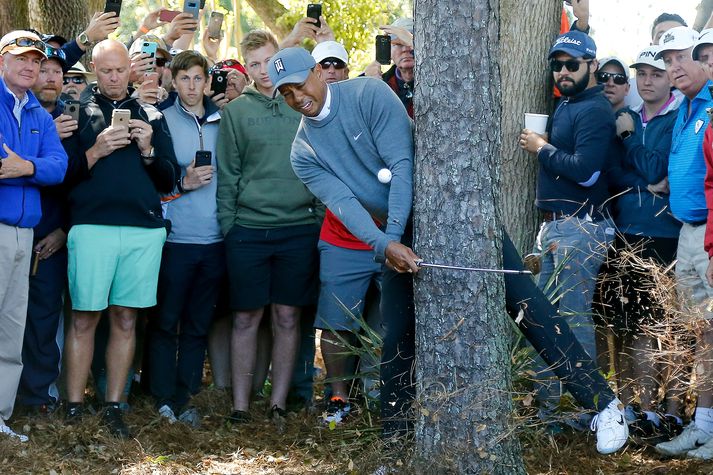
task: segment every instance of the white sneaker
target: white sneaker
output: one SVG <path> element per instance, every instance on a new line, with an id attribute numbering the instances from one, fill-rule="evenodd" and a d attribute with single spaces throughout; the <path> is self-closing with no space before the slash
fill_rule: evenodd
<path id="1" fill-rule="evenodd" d="M 596 432 L 597 444 L 597 449 L 600 454 L 610 454 L 615 452 L 621 448 L 627 441 L 629 433 L 622 404 L 616 397 L 609 405 L 592 419 L 590 427 L 592 431 Z"/>
<path id="2" fill-rule="evenodd" d="M 25 435 L 19 434 L 15 432 L 8 426 L 3 423 L 3 424 L 0 425 L 0 433 L 9 437 L 18 439 L 21 442 L 27 442 L 29 439 L 29 437 Z"/>
<path id="3" fill-rule="evenodd" d="M 669 441 L 660 443 L 655 446 L 655 450 L 662 454 L 670 456 L 678 456 L 690 453 L 700 448 L 713 438 L 711 434 L 697 427 L 693 421 L 683 431 L 681 434 Z"/>
<path id="4" fill-rule="evenodd" d="M 168 405 L 164 405 L 159 408 L 158 412 L 160 416 L 161 417 L 166 419 L 169 423 L 169 424 L 173 424 L 177 422 L 178 420 L 175 415 L 173 410 Z"/>
<path id="5" fill-rule="evenodd" d="M 713 437 L 708 442 L 696 449 L 687 452 L 687 456 L 694 459 L 705 460 L 709 460 L 713 459 Z"/>

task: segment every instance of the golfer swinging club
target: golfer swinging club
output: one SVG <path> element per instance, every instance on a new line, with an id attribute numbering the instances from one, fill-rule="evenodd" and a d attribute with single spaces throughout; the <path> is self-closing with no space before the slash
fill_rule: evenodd
<path id="1" fill-rule="evenodd" d="M 385 262 L 387 266 L 383 275 L 381 309 L 386 332 L 381 367 L 381 406 L 384 436 L 388 437 L 402 435 L 409 429 L 405 412 L 414 396 L 412 365 L 415 350 L 414 336 L 413 275 L 419 271 L 417 263 L 420 259 L 409 247 L 412 241 L 411 210 L 414 149 L 411 122 L 399 99 L 382 80 L 367 78 L 338 82 L 327 87 L 314 70 L 316 63 L 310 54 L 302 48 L 287 48 L 276 54 L 269 63 L 270 78 L 289 106 L 305 115 L 293 143 L 291 158 L 294 171 L 305 184 L 345 225 L 355 236 L 373 248 L 378 261 Z M 384 169 L 390 170 L 390 180 L 384 184 L 379 178 L 379 172 Z M 371 217 L 386 225 L 381 230 Z"/>

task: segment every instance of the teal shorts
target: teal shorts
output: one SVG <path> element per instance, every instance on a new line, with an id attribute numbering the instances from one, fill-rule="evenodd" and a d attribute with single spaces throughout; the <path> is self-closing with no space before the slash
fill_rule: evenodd
<path id="1" fill-rule="evenodd" d="M 67 246 L 69 253 L 68 278 L 73 311 L 100 311 L 112 305 L 134 308 L 144 308 L 154 306 L 156 301 L 157 284 L 163 245 L 166 238 L 166 228 L 148 228 L 125 226 L 88 225 L 77 225 L 72 227 L 68 235 Z"/>

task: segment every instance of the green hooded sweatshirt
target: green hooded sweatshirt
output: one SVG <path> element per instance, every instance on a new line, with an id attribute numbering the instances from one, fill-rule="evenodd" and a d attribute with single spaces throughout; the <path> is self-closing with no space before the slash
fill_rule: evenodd
<path id="1" fill-rule="evenodd" d="M 218 221 L 225 236 L 235 224 L 250 228 L 266 229 L 309 224 L 319 224 L 323 216 L 323 207 L 294 173 L 290 161 L 292 143 L 301 120 L 301 114 L 291 109 L 281 96 L 271 99 L 250 86 L 245 88 L 242 95 L 227 105 L 222 113 L 217 152 L 218 164 L 217 203 Z"/>

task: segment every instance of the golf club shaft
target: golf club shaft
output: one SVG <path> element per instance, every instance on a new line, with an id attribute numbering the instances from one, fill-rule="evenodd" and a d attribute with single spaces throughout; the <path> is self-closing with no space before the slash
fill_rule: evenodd
<path id="1" fill-rule="evenodd" d="M 527 270 L 496 269 L 478 268 L 456 266 L 439 264 L 428 263 L 420 261 L 416 264 L 420 267 L 426 267 L 442 269 L 456 270 L 478 272 L 488 272 L 492 273 L 513 274 L 531 274 L 531 271 Z"/>

